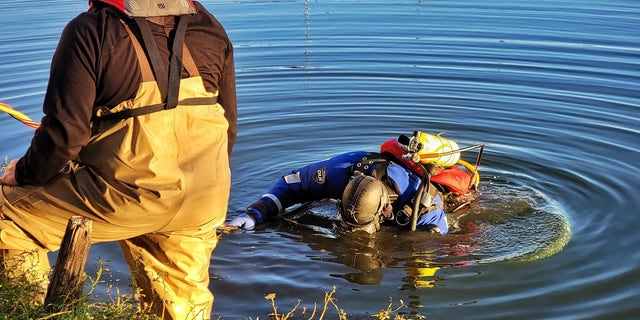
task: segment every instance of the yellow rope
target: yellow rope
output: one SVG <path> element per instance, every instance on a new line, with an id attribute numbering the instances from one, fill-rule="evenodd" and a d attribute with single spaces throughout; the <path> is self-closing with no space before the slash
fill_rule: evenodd
<path id="1" fill-rule="evenodd" d="M 15 109 L 8 104 L 4 103 L 5 102 L 0 102 L 0 111 L 2 111 L 8 114 L 15 119 L 32 128 L 38 128 L 40 124 L 38 122 L 34 121 L 26 115 Z"/>
<path id="2" fill-rule="evenodd" d="M 473 184 L 476 188 L 480 181 L 480 177 L 478 172 L 474 165 L 472 165 L 469 163 L 461 159 L 457 160 L 457 164 L 459 164 L 466 168 L 468 172 L 473 174 Z"/>

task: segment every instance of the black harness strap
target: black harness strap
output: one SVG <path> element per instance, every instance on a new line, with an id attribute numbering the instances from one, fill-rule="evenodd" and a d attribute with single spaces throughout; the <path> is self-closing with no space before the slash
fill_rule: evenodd
<path id="1" fill-rule="evenodd" d="M 393 193 L 389 193 L 393 201 L 399 193 L 399 188 L 395 182 L 388 176 L 387 169 L 390 163 L 392 162 L 386 155 L 372 152 L 360 159 L 358 163 L 349 167 L 348 169 L 351 175 L 352 175 L 358 172 L 366 175 L 370 175 L 377 179 L 382 181 L 392 189 Z M 374 171 L 371 171 L 372 167 Z"/>

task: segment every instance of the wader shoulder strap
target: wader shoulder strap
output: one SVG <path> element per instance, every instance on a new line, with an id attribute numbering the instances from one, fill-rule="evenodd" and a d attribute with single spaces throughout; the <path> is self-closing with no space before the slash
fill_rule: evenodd
<path id="1" fill-rule="evenodd" d="M 129 36 L 131 40 L 133 46 L 135 50 L 142 76 L 142 81 L 144 82 L 153 81 L 154 79 L 153 73 L 149 64 L 149 60 L 146 57 L 145 52 L 140 43 L 135 36 L 128 24 L 124 20 L 120 19 L 121 24 L 123 25 Z"/>
<path id="2" fill-rule="evenodd" d="M 143 82 L 156 81 L 164 103 L 133 109 L 127 109 L 113 113 L 106 112 L 99 118 L 104 119 L 123 119 L 175 108 L 178 103 L 182 66 L 186 69 L 190 77 L 199 76 L 199 72 L 190 51 L 184 42 L 189 16 L 180 16 L 172 46 L 169 75 L 167 75 L 148 22 L 143 18 L 134 18 L 140 30 L 149 55 L 148 59 L 143 47 L 125 20 L 120 20 L 125 29 L 129 35 L 139 61 Z M 212 97 L 194 97 L 181 100 L 180 105 L 212 105 L 217 103 L 217 96 Z M 103 112 L 109 108 L 102 108 Z"/>
<path id="3" fill-rule="evenodd" d="M 129 36 L 136 52 L 140 66 L 142 77 L 142 82 L 154 81 L 155 79 L 151 68 L 145 52 L 137 38 L 127 23 L 122 19 L 120 19 L 121 24 L 123 25 Z M 200 75 L 194 60 L 188 47 L 183 43 L 182 53 L 183 57 L 183 66 L 187 71 L 190 77 L 195 77 Z"/>
<path id="4" fill-rule="evenodd" d="M 178 17 L 179 21 L 175 31 L 171 51 L 169 66 L 169 73 L 167 74 L 155 41 L 148 21 L 143 17 L 139 17 L 133 18 L 140 29 L 144 45 L 146 49 L 164 103 L 164 109 L 174 109 L 177 105 L 181 74 L 180 76 L 182 65 L 182 47 L 186 30 L 189 15 Z"/>

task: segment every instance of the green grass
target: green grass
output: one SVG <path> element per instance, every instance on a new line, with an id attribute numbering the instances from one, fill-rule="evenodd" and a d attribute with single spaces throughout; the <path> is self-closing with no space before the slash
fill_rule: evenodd
<path id="1" fill-rule="evenodd" d="M 99 267 L 95 279 L 90 278 L 86 279 L 90 284 L 90 289 L 79 298 L 63 305 L 51 306 L 46 306 L 42 303 L 46 294 L 44 287 L 27 280 L 29 275 L 15 275 L 0 266 L 0 320 L 33 320 L 43 320 L 47 319 L 66 320 L 100 319 L 109 320 L 154 320 L 160 318 L 138 308 L 136 293 L 123 294 L 116 288 L 107 288 L 108 301 L 92 301 L 91 297 L 101 277 L 105 265 L 104 261 L 99 261 Z"/>
<path id="2" fill-rule="evenodd" d="M 88 277 L 86 281 L 90 289 L 79 298 L 64 305 L 52 306 L 44 306 L 42 302 L 46 293 L 44 288 L 27 280 L 29 275 L 16 275 L 0 266 L 0 320 L 43 320 L 47 319 L 66 320 L 156 320 L 161 318 L 142 309 L 137 302 L 138 294 L 134 287 L 131 292 L 124 294 L 117 288 L 108 285 L 106 301 L 93 301 L 92 297 L 105 269 L 105 261 L 99 261 L 98 271 L 94 278 Z M 325 292 L 324 300 L 320 308 L 315 304 L 311 307 L 302 307 L 300 302 L 290 310 L 281 313 L 276 305 L 276 293 L 265 294 L 265 299 L 271 304 L 272 312 L 268 315 L 268 319 L 281 320 L 301 319 L 314 320 L 325 320 L 334 319 L 345 320 L 349 319 L 348 313 L 337 305 L 333 296 L 336 290 L 335 286 L 331 291 Z M 398 307 L 394 307 L 391 302 L 387 307 L 372 315 L 371 319 L 393 320 L 426 319 L 421 316 L 412 316 L 415 318 L 408 318 L 399 311 L 406 307 L 401 300 Z M 250 316 L 245 319 L 254 319 Z"/>

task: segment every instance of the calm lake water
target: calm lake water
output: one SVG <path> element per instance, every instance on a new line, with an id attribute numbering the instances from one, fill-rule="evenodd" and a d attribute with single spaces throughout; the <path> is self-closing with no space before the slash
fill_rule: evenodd
<path id="1" fill-rule="evenodd" d="M 305 212 L 296 212 L 254 231 L 224 234 L 212 258 L 211 287 L 216 297 L 213 317 L 224 319 L 266 318 L 272 310 L 264 295 L 275 292 L 279 312 L 287 312 L 300 300 L 302 307 L 322 306 L 324 294 L 336 287 L 335 302 L 354 319 L 366 318 L 390 304 L 405 303 L 402 313 L 436 319 L 640 319 L 640 235 L 638 231 L 640 158 L 640 2 L 632 0 L 469 1 L 292 0 L 288 1 L 202 1 L 225 26 L 235 46 L 239 109 L 239 134 L 232 159 L 233 183 L 228 216 L 238 215 L 288 170 L 350 150 L 377 150 L 384 140 L 414 131 L 443 132 L 463 146 L 485 143 L 481 167 L 480 199 L 467 210 L 450 218 L 458 224 L 451 234 L 444 237 L 385 229 L 372 238 L 338 235 L 325 220 L 333 214 L 331 204 L 320 204 Z M 86 9 L 86 1 L 76 0 L 0 2 L 0 99 L 38 120 L 52 55 L 65 22 Z M 23 155 L 33 131 L 0 113 L 0 152 L 13 158 Z M 108 260 L 111 273 L 105 280 L 127 287 L 128 271 L 116 244 L 102 244 L 93 246 L 87 272 L 94 270 L 97 258 Z M 475 160 L 476 150 L 462 154 L 469 161 Z"/>

